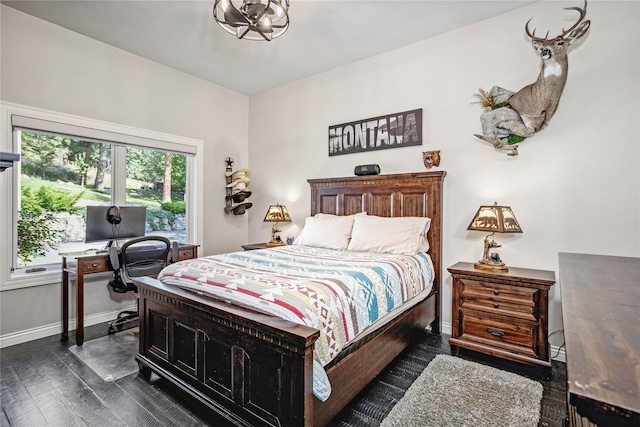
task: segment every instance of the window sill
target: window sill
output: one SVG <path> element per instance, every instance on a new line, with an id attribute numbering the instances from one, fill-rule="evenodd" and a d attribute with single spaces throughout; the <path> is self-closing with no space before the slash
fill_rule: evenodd
<path id="1" fill-rule="evenodd" d="M 61 278 L 62 268 L 61 264 L 48 264 L 45 271 L 29 273 L 26 272 L 27 268 L 22 268 L 12 273 L 7 281 L 1 284 L 0 288 L 0 292 L 24 288 L 61 283 Z"/>

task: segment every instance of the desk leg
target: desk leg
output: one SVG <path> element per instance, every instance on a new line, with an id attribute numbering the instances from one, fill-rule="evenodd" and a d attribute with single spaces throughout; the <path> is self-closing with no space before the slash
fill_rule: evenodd
<path id="1" fill-rule="evenodd" d="M 62 293 L 61 297 L 62 299 L 62 325 L 63 329 L 62 334 L 62 340 L 66 341 L 68 339 L 69 319 L 69 274 L 67 270 L 67 262 L 66 257 L 63 257 L 62 264 Z"/>
<path id="2" fill-rule="evenodd" d="M 76 346 L 83 346 L 84 336 L 84 272 L 80 270 L 80 263 L 79 261 L 78 272 L 76 278 L 77 291 L 76 312 Z"/>

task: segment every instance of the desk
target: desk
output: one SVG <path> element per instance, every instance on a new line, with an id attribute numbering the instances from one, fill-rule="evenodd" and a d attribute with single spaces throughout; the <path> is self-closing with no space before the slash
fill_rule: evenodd
<path id="1" fill-rule="evenodd" d="M 76 329 L 76 342 L 77 346 L 83 345 L 84 339 L 84 283 L 85 275 L 93 274 L 112 271 L 107 252 L 97 251 L 81 251 L 75 252 L 61 253 L 62 261 L 62 322 L 63 326 L 62 339 L 67 341 L 69 328 L 69 281 L 70 275 L 75 275 L 77 288 Z M 178 260 L 192 259 L 197 257 L 198 245 L 184 244 L 179 245 L 179 255 Z"/>

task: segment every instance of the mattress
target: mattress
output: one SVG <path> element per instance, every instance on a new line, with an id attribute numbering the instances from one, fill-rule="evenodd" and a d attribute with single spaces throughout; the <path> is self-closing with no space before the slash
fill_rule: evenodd
<path id="1" fill-rule="evenodd" d="M 342 349 L 375 327 L 376 323 L 394 315 L 418 296 L 425 296 L 431 289 L 434 278 L 433 264 L 428 254 L 405 255 L 335 250 L 296 245 L 267 249 L 223 254 L 178 262 L 165 268 L 157 278 L 164 283 L 255 310 L 318 329 L 321 334 L 315 345 L 315 360 L 321 368 L 337 357 Z"/>

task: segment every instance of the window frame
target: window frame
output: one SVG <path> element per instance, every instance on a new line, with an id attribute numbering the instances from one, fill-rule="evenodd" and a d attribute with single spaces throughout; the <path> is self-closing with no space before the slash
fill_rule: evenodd
<path id="1" fill-rule="evenodd" d="M 17 143 L 14 138 L 11 119 L 15 115 L 58 124 L 62 126 L 79 127 L 105 134 L 112 133 L 127 137 L 136 142 L 129 144 L 121 141 L 111 141 L 115 156 L 121 155 L 124 159 L 127 145 L 157 150 L 176 152 L 186 155 L 187 177 L 187 187 L 184 200 L 187 204 L 187 243 L 200 244 L 203 234 L 203 148 L 204 144 L 202 140 L 170 134 L 41 109 L 12 103 L 2 102 L 0 106 L 0 151 L 17 152 Z M 5 245 L 0 255 L 0 291 L 61 283 L 61 263 L 46 264 L 47 269 L 43 272 L 27 273 L 21 269 L 12 272 L 12 259 L 17 237 L 17 229 L 16 225 L 18 196 L 16 188 L 20 168 L 15 166 L 0 173 L 0 197 L 10 202 L 0 204 L 0 244 Z M 114 203 L 125 205 L 125 175 L 123 172 L 114 183 L 112 191 L 115 196 Z"/>

